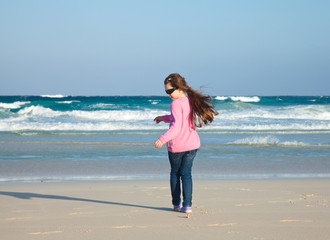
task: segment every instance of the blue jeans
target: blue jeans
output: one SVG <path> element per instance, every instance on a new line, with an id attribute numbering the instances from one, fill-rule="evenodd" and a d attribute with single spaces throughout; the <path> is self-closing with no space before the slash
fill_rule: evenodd
<path id="1" fill-rule="evenodd" d="M 182 180 L 183 207 L 190 207 L 192 204 L 192 196 L 193 188 L 191 170 L 193 165 L 193 161 L 197 153 L 198 149 L 189 151 L 176 153 L 168 152 L 169 159 L 171 167 L 170 180 L 171 191 L 172 197 L 172 205 L 180 205 L 181 201 L 181 182 Z"/>

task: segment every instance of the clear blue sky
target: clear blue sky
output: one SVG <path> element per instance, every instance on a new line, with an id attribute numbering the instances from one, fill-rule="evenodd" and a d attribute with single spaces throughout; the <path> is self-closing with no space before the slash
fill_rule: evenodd
<path id="1" fill-rule="evenodd" d="M 177 72 L 183 75 L 193 88 L 204 86 L 204 92 L 214 95 L 330 95 L 330 0 L 276 0 L 269 1 L 223 0 L 169 0 L 165 1 L 151 0 L 56 0 L 52 1 L 38 0 L 0 0 L 0 95 L 28 95 L 51 94 L 76 95 L 164 95 L 163 80 L 169 73 Z"/>

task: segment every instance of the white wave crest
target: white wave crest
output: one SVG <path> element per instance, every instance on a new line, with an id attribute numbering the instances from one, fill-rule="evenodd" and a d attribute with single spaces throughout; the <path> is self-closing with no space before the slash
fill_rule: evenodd
<path id="1" fill-rule="evenodd" d="M 59 94 L 55 94 L 57 95 L 40 95 L 40 97 L 51 98 L 63 98 L 67 97 L 67 96 Z"/>
<path id="2" fill-rule="evenodd" d="M 279 143 L 279 139 L 273 136 L 261 136 L 263 137 L 258 136 L 256 137 L 250 137 L 242 139 L 236 140 L 236 141 L 229 144 L 243 144 L 254 145 L 258 145 L 262 144 L 263 145 L 265 144 L 270 145 L 277 144 Z"/>
<path id="3" fill-rule="evenodd" d="M 159 103 L 161 101 L 159 100 L 147 100 L 153 105 L 155 105 Z"/>
<path id="4" fill-rule="evenodd" d="M 167 129 L 169 124 L 156 124 L 153 121 L 154 116 L 159 115 L 157 114 L 150 118 L 144 116 L 139 119 L 125 121 L 122 116 L 121 121 L 109 120 L 106 116 L 101 121 L 99 116 L 94 120 L 89 119 L 73 120 L 70 118 L 67 119 L 62 117 L 58 118 L 54 117 L 46 118 L 36 116 L 31 122 L 31 116 L 26 115 L 19 117 L 6 119 L 0 121 L 0 131 L 23 131 L 27 130 L 40 131 L 95 131 L 140 130 L 154 130 Z M 236 125 L 216 126 L 212 125 L 202 129 L 203 132 L 221 131 L 225 132 L 240 131 L 249 132 L 247 131 L 258 132 L 260 131 L 265 132 L 276 133 L 280 131 L 289 132 L 295 131 L 304 132 L 317 131 L 326 132 L 330 132 L 330 124 L 321 125 L 321 124 L 308 125 L 302 124 L 295 124 L 285 125 L 273 124 L 265 125 Z M 270 143 L 277 144 L 277 139 L 270 137 L 266 138 L 242 139 L 237 141 L 236 144 L 247 144 L 248 142 L 256 144 L 261 144 Z M 297 144 L 293 142 L 282 143 L 283 144 Z M 131 118 L 131 115 L 126 117 Z"/>
<path id="5" fill-rule="evenodd" d="M 259 102 L 260 100 L 261 99 L 257 96 L 250 97 L 246 97 L 242 96 L 238 97 L 233 96 L 229 98 L 233 101 L 248 102 Z"/>
<path id="6" fill-rule="evenodd" d="M 292 146 L 308 146 L 308 144 L 302 142 L 292 141 L 280 142 L 280 140 L 274 136 L 252 136 L 254 137 L 243 138 L 245 139 L 240 139 L 234 142 L 228 144 L 247 145 L 273 145 Z"/>
<path id="7" fill-rule="evenodd" d="M 306 123 L 293 123 L 289 124 L 284 122 L 281 124 L 235 124 L 219 125 L 215 124 L 208 126 L 204 127 L 205 130 L 211 130 L 232 131 L 329 131 L 330 129 L 330 123 L 314 123 L 310 124 Z"/>
<path id="8" fill-rule="evenodd" d="M 224 101 L 230 99 L 235 102 L 239 102 L 237 101 L 244 102 L 259 102 L 261 100 L 260 97 L 256 96 L 251 97 L 241 96 L 233 96 L 229 97 L 223 96 L 217 96 L 216 95 L 215 100 L 222 101 Z"/>
<path id="9" fill-rule="evenodd" d="M 304 106 L 292 106 L 276 108 L 266 107 L 255 109 L 248 108 L 244 109 L 240 109 L 239 111 L 227 110 L 218 110 L 219 114 L 216 118 L 223 120 L 237 120 L 248 119 L 252 120 L 261 119 L 282 119 L 284 120 L 289 119 L 312 120 L 330 120 L 330 110 L 328 106 L 312 105 L 308 105 Z"/>
<path id="10" fill-rule="evenodd" d="M 152 124 L 146 124 L 145 122 L 132 124 L 128 123 L 101 122 L 81 122 L 77 123 L 65 122 L 28 122 L 0 122 L 0 131 L 119 131 L 142 130 L 154 130 L 165 129 L 168 127 L 165 125 L 160 126 L 155 124 L 151 125 Z"/>
<path id="11" fill-rule="evenodd" d="M 77 100 L 73 100 L 71 101 L 58 101 L 55 103 L 64 104 L 72 104 L 74 102 L 81 102 Z"/>
<path id="12" fill-rule="evenodd" d="M 160 112 L 155 110 L 151 111 L 147 111 L 121 110 L 117 110 L 109 111 L 104 110 L 100 111 L 76 111 L 68 112 L 67 114 L 73 117 L 82 119 L 91 120 L 98 120 L 119 121 L 133 121 L 131 122 L 142 120 L 151 120 L 155 118 L 155 117 Z"/>
<path id="13" fill-rule="evenodd" d="M 20 115 L 38 116 L 41 117 L 57 117 L 63 115 L 63 113 L 58 111 L 53 111 L 52 109 L 39 106 L 31 106 L 20 110 L 18 113 Z"/>
<path id="14" fill-rule="evenodd" d="M 90 107 L 95 109 L 98 108 L 107 108 L 115 106 L 115 104 L 113 104 L 107 103 L 109 104 L 103 103 L 97 103 L 99 104 L 95 104 L 92 106 Z"/>
<path id="15" fill-rule="evenodd" d="M 51 109 L 40 106 L 30 106 L 19 111 L 18 114 L 20 115 L 24 115 L 49 118 L 60 117 L 70 117 L 76 119 L 93 120 L 104 121 L 102 120 L 113 121 L 130 121 L 149 120 L 153 120 L 156 116 L 160 115 L 164 115 L 168 112 L 163 111 L 153 110 L 113 110 L 85 111 L 80 110 L 68 111 L 55 111 Z"/>
<path id="16" fill-rule="evenodd" d="M 0 103 L 0 108 L 11 109 L 16 109 L 20 108 L 24 105 L 31 103 L 30 101 L 17 101 L 19 102 L 9 103 Z"/>
<path id="17" fill-rule="evenodd" d="M 217 96 L 216 98 L 215 96 L 215 99 L 220 101 L 224 101 L 228 99 L 228 97 L 221 96 Z"/>
<path id="18" fill-rule="evenodd" d="M 28 105 L 17 112 L 13 111 L 2 110 L 0 122 L 0 131 L 35 130 L 40 130 L 45 131 L 50 130 L 72 130 L 91 131 L 96 130 L 100 131 L 119 130 L 136 130 L 143 129 L 147 130 L 162 129 L 168 128 L 168 124 L 154 124 L 153 119 L 157 116 L 169 114 L 169 112 L 160 109 L 118 110 L 110 110 L 111 106 L 98 110 L 91 109 L 87 110 L 59 111 L 38 105 L 39 106 L 32 106 Z M 212 124 L 204 128 L 207 131 L 264 131 L 272 132 L 277 131 L 330 131 L 330 112 L 328 106 L 310 105 L 305 106 L 289 107 L 281 107 L 273 108 L 268 106 L 257 109 L 251 108 L 230 109 L 220 110 Z"/>

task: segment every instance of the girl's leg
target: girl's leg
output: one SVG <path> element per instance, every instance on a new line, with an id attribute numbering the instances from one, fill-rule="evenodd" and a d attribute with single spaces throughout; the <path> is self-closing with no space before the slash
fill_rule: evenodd
<path id="1" fill-rule="evenodd" d="M 180 170 L 182 155 L 182 153 L 176 153 L 168 152 L 169 159 L 171 167 L 170 178 L 170 183 L 172 199 L 172 204 L 176 206 L 180 205 L 181 201 L 181 196 L 180 177 Z"/>
<path id="2" fill-rule="evenodd" d="M 192 197 L 193 187 L 191 171 L 192 170 L 193 162 L 198 150 L 194 150 L 185 152 L 183 156 L 182 155 L 182 160 L 180 170 L 183 192 L 183 207 L 191 207 L 192 203 Z"/>

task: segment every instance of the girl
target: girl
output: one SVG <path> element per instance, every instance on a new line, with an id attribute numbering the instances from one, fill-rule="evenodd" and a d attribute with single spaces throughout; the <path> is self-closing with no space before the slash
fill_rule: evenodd
<path id="1" fill-rule="evenodd" d="M 176 73 L 168 76 L 164 81 L 165 91 L 172 100 L 171 107 L 171 115 L 159 116 L 154 119 L 157 124 L 162 121 L 170 124 L 169 128 L 154 144 L 154 148 L 161 148 L 164 143 L 167 143 L 168 155 L 171 167 L 170 180 L 172 199 L 172 203 L 175 211 L 180 211 L 188 213 L 192 212 L 191 206 L 192 204 L 192 180 L 191 171 L 194 159 L 200 146 L 200 140 L 195 127 L 201 127 L 210 123 L 214 120 L 214 116 L 218 114 L 210 96 L 204 95 L 188 86 L 184 78 Z M 183 203 L 181 209 L 181 180 L 182 184 Z"/>

